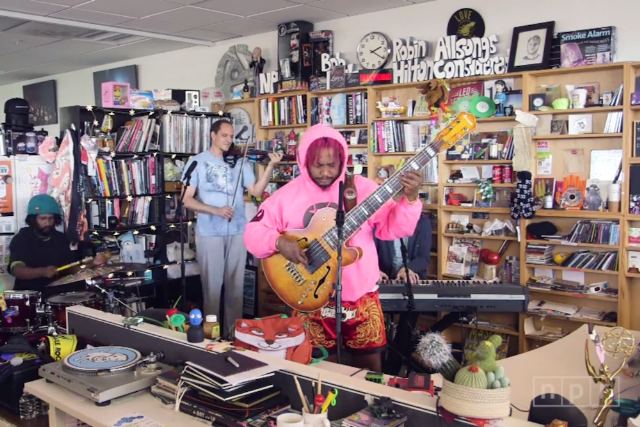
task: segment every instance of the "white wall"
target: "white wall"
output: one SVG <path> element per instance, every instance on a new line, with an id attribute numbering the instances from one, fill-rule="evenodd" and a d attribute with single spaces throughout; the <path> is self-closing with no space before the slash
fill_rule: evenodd
<path id="1" fill-rule="evenodd" d="M 414 37 L 430 42 L 433 53 L 436 39 L 445 35 L 447 23 L 453 12 L 464 7 L 473 7 L 483 16 L 486 26 L 486 34 L 498 34 L 500 52 L 506 54 L 510 44 L 513 27 L 556 20 L 556 31 L 567 31 L 612 25 L 617 27 L 617 61 L 629 61 L 640 60 L 640 47 L 636 47 L 637 42 L 635 28 L 640 10 L 640 0 L 609 0 L 604 3 L 591 0 L 494 0 L 472 1 L 466 0 L 437 0 L 432 2 L 315 24 L 316 30 L 334 30 L 334 49 L 342 53 L 347 60 L 353 62 L 358 41 L 369 31 L 382 31 L 390 37 Z M 267 61 L 265 70 L 276 69 L 273 59 L 277 56 L 275 28 L 273 32 L 219 43 L 212 47 L 197 47 L 48 77 L 0 87 L 0 106 L 11 97 L 22 97 L 22 85 L 52 79 L 57 81 L 58 107 L 94 104 L 92 75 L 94 71 L 137 63 L 139 86 L 143 89 L 177 88 L 200 89 L 214 85 L 217 64 L 220 58 L 230 45 L 247 44 L 251 50 L 255 46 L 263 47 L 263 55 Z M 52 135 L 59 135 L 58 124 L 45 127 Z"/>

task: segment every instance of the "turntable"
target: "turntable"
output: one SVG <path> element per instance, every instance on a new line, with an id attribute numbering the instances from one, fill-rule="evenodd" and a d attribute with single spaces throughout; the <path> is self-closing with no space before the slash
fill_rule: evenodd
<path id="1" fill-rule="evenodd" d="M 106 346 L 92 348 L 78 351 L 67 356 L 63 361 L 46 364 L 39 369 L 39 375 L 48 381 L 59 385 L 67 389 L 93 400 L 99 406 L 105 406 L 110 404 L 111 400 L 150 387 L 155 384 L 157 376 L 173 368 L 157 361 L 162 358 L 162 354 L 154 354 L 144 357 L 137 351 L 128 347 Z"/>

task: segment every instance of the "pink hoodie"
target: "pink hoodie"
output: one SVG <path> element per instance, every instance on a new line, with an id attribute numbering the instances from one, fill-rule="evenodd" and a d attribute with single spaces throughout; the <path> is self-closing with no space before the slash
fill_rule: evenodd
<path id="1" fill-rule="evenodd" d="M 335 129 L 319 124 L 307 129 L 298 148 L 298 162 L 301 174 L 269 197 L 261 206 L 256 216 L 246 227 L 244 239 L 248 251 L 259 259 L 266 258 L 276 252 L 276 241 L 282 231 L 293 229 L 304 229 L 308 224 L 314 211 L 330 204 L 337 208 L 340 178 L 325 191 L 314 183 L 305 167 L 305 158 L 308 148 L 312 142 L 320 138 L 330 138 L 339 141 L 345 153 L 345 159 L 348 159 L 348 147 L 342 135 Z M 354 264 L 344 267 L 342 295 L 343 301 L 354 302 L 365 294 L 374 290 L 379 279 L 380 274 L 373 232 L 375 227 L 377 238 L 384 240 L 392 240 L 412 236 L 422 211 L 421 203 L 409 204 L 402 196 L 398 202 L 390 200 L 362 226 L 360 230 L 348 241 L 348 245 L 362 248 L 363 256 Z M 377 189 L 378 185 L 373 181 L 361 176 L 355 176 L 355 182 L 358 204 Z M 343 177 L 347 168 L 345 161 L 342 172 Z"/>

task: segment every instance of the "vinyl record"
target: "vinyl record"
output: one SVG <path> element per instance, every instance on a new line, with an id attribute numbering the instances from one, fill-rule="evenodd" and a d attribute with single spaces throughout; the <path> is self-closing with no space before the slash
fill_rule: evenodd
<path id="1" fill-rule="evenodd" d="M 473 98 L 470 104 L 469 108 L 469 112 L 478 118 L 485 118 L 492 117 L 496 110 L 496 106 L 493 100 L 485 96 L 479 96 Z"/>
<path id="2" fill-rule="evenodd" d="M 484 37 L 485 31 L 485 22 L 481 15 L 475 10 L 468 8 L 464 8 L 455 12 L 450 19 L 447 26 L 447 35 L 452 36 L 454 35 L 460 38 Z"/>

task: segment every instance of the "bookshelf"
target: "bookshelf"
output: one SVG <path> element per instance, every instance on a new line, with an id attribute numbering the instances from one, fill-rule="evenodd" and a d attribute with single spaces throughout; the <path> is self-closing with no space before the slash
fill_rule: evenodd
<path id="1" fill-rule="evenodd" d="M 640 157 L 633 157 L 633 120 L 640 121 L 640 106 L 631 106 L 629 93 L 639 90 L 635 85 L 635 78 L 640 76 L 640 63 L 616 63 L 611 64 L 565 69 L 557 69 L 449 80 L 451 88 L 470 83 L 509 78 L 514 80 L 514 89 L 522 89 L 523 111 L 529 111 L 529 95 L 535 93 L 541 85 L 560 85 L 561 96 L 566 97 L 565 85 L 599 82 L 600 92 L 613 91 L 624 83 L 623 104 L 618 106 L 591 107 L 571 110 L 533 111 L 539 117 L 553 115 L 553 119 L 567 120 L 571 114 L 592 114 L 593 133 L 580 135 L 556 135 L 532 136 L 531 151 L 533 179 L 537 177 L 536 159 L 537 143 L 546 140 L 553 158 L 551 177 L 561 181 L 566 175 L 562 152 L 566 150 L 583 149 L 585 169 L 575 174 L 584 180 L 588 178 L 592 150 L 623 149 L 625 180 L 622 187 L 621 212 L 550 210 L 538 210 L 532 219 L 520 219 L 521 237 L 471 236 L 482 241 L 482 247 L 495 251 L 506 241 L 509 245 L 501 258 L 500 268 L 508 257 L 519 257 L 520 285 L 524 286 L 537 268 L 548 268 L 561 276 L 575 270 L 567 267 L 528 265 L 525 258 L 527 244 L 550 244 L 554 253 L 585 250 L 596 252 L 620 251 L 619 271 L 584 270 L 586 284 L 604 280 L 619 291 L 616 299 L 608 296 L 531 289 L 531 299 L 541 299 L 617 313 L 617 322 L 595 321 L 591 323 L 605 325 L 617 325 L 634 329 L 640 328 L 640 313 L 632 310 L 631 301 L 640 297 L 640 273 L 627 273 L 627 231 L 630 226 L 640 228 L 640 214 L 629 214 L 629 167 L 640 164 Z M 511 165 L 513 160 L 448 160 L 443 153 L 438 158 L 438 183 L 424 183 L 421 193 L 429 191 L 437 197 L 424 204 L 424 211 L 437 215 L 437 227 L 434 227 L 429 278 L 450 279 L 445 270 L 448 249 L 457 234 L 447 232 L 446 226 L 453 215 L 468 215 L 471 223 L 481 225 L 487 219 L 473 218 L 474 214 L 486 214 L 489 219 L 510 219 L 510 209 L 506 207 L 465 207 L 445 205 L 443 196 L 445 188 L 450 187 L 456 192 L 470 196 L 474 194 L 478 184 L 454 184 L 446 183 L 451 171 L 463 166 Z M 510 354 L 526 351 L 555 340 L 551 338 L 527 337 L 524 332 L 524 321 L 531 316 L 537 329 L 544 325 L 562 327 L 564 333 L 569 333 L 588 321 L 573 318 L 503 313 L 488 314 L 479 313 L 478 320 L 503 325 L 501 329 L 491 329 L 481 325 L 477 328 L 493 330 L 510 336 Z M 619 221 L 622 232 L 618 244 L 549 242 L 526 238 L 526 225 L 547 221 L 552 222 L 558 229 L 558 234 L 566 233 L 579 221 L 589 220 Z M 416 100 L 422 83 L 347 88 L 307 93 L 307 111 L 311 111 L 312 98 L 368 91 L 368 124 L 336 126 L 337 130 L 356 129 L 370 129 L 376 121 L 410 122 L 430 120 L 426 117 L 382 118 L 374 105 L 385 97 L 395 97 L 400 105 L 406 105 L 409 99 Z M 413 157 L 413 152 L 376 153 L 366 146 L 350 146 L 350 150 L 368 150 L 367 176 L 375 180 L 379 166 L 398 165 L 403 159 Z M 518 123 L 511 117 L 479 118 L 477 132 L 494 132 L 513 129 Z M 264 295 L 270 292 L 264 276 L 259 273 L 260 315 L 272 312 L 283 312 L 286 308 L 278 303 L 263 305 Z M 257 126 L 257 140 L 272 139 L 277 131 L 293 129 L 301 134 L 309 124 L 292 126 Z M 622 112 L 625 118 L 622 133 L 604 133 L 607 116 L 613 112 Z M 451 340 L 461 341 L 474 326 L 457 324 L 445 332 Z M 258 123 L 260 98 L 241 101 L 256 123 Z M 439 316 L 423 316 L 419 324 L 426 327 L 438 320 Z M 494 184 L 494 188 L 515 188 L 514 183 Z M 267 95 L 275 99 L 302 92 Z M 518 180 L 514 171 L 513 180 Z"/>

